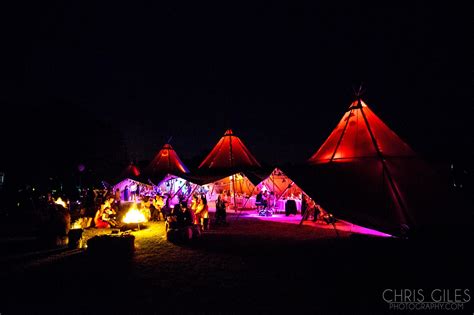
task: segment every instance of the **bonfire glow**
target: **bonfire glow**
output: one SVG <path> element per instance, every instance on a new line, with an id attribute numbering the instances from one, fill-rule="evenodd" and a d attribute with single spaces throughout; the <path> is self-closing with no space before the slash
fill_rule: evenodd
<path id="1" fill-rule="evenodd" d="M 122 222 L 127 223 L 125 224 L 134 223 L 142 223 L 147 221 L 145 215 L 136 208 L 136 205 L 133 205 L 128 211 L 122 220 Z"/>
<path id="2" fill-rule="evenodd" d="M 82 228 L 81 224 L 77 221 L 73 223 L 71 227 L 71 229 L 78 229 Z"/>
<path id="3" fill-rule="evenodd" d="M 58 199 L 54 201 L 54 203 L 62 206 L 65 208 L 67 208 L 66 202 L 64 202 L 61 198 L 60 196 Z"/>

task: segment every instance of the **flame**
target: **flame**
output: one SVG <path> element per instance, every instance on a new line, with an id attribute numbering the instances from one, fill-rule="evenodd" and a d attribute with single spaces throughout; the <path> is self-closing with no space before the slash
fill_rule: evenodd
<path id="1" fill-rule="evenodd" d="M 136 208 L 136 205 L 133 205 L 128 211 L 124 217 L 123 216 L 122 222 L 127 223 L 125 224 L 132 223 L 142 223 L 147 221 L 145 215 Z"/>
<path id="2" fill-rule="evenodd" d="M 76 221 L 72 224 L 71 229 L 78 229 L 82 228 L 82 226 L 80 222 L 78 221 Z"/>
<path id="3" fill-rule="evenodd" d="M 54 201 L 54 203 L 62 206 L 65 208 L 67 208 L 66 202 L 64 202 L 61 198 L 60 196 L 58 199 Z"/>

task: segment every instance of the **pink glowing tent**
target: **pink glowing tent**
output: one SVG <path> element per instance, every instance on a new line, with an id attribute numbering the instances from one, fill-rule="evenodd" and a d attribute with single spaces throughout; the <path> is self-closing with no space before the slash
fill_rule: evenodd
<path id="1" fill-rule="evenodd" d="M 130 188 L 139 185 L 143 188 L 142 192 L 151 190 L 152 186 L 143 182 L 142 180 L 141 173 L 138 167 L 134 163 L 130 163 L 120 174 L 116 181 L 116 184 L 112 186 L 112 191 L 119 189 L 121 193 L 123 199 L 123 192 L 126 186 Z"/>
<path id="2" fill-rule="evenodd" d="M 137 179 L 141 174 L 141 173 L 137 166 L 136 166 L 132 163 L 130 163 L 122 172 L 120 175 L 121 180 L 122 179 L 126 178 Z"/>
<path id="3" fill-rule="evenodd" d="M 235 136 L 231 129 L 228 129 L 208 155 L 199 166 L 199 169 L 215 170 L 232 169 L 240 169 L 260 167 L 259 163 L 240 139 L 239 137 Z"/>
<path id="4" fill-rule="evenodd" d="M 449 205 L 446 194 L 435 173 L 425 162 L 378 117 L 371 110 L 361 99 L 352 103 L 336 127 L 322 145 L 308 161 L 308 166 L 293 170 L 292 176 L 306 192 L 318 200 L 325 209 L 344 219 L 358 224 L 394 234 L 413 227 L 441 224 L 445 218 L 445 212 Z"/>
<path id="5" fill-rule="evenodd" d="M 145 170 L 145 174 L 150 178 L 155 179 L 161 179 L 167 174 L 173 174 L 178 175 L 182 174 L 189 173 L 188 169 L 181 160 L 176 152 L 170 144 L 165 144 L 162 148 L 156 155 Z"/>

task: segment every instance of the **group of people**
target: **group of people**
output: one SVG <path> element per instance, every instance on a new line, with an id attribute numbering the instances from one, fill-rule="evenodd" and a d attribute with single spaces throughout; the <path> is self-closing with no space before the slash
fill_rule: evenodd
<path id="1" fill-rule="evenodd" d="M 255 204 L 257 208 L 258 214 L 262 216 L 270 216 L 273 214 L 275 206 L 276 201 L 275 194 L 273 191 L 263 190 L 257 194 Z"/>
<path id="2" fill-rule="evenodd" d="M 134 183 L 129 186 L 130 185 L 126 185 L 123 190 L 123 200 L 126 201 L 131 201 L 136 202 L 140 200 L 141 196 L 147 196 L 151 193 L 148 188 L 144 185 L 138 183 Z M 119 192 L 120 194 L 120 189 Z"/>
<path id="3" fill-rule="evenodd" d="M 64 202 L 61 197 L 55 198 L 53 197 L 52 193 L 47 193 L 40 203 L 37 215 L 38 222 L 39 224 L 38 235 L 41 239 L 45 239 L 57 237 L 62 237 L 67 235 L 71 226 L 71 216 L 66 198 Z"/>
<path id="4" fill-rule="evenodd" d="M 94 218 L 94 223 L 96 228 L 104 228 L 117 227 L 118 225 L 117 216 L 118 210 L 117 206 L 116 199 L 112 194 L 106 197 L 104 202 L 96 212 Z"/>
<path id="5" fill-rule="evenodd" d="M 201 231 L 208 230 L 210 226 L 209 209 L 207 198 L 205 194 L 194 194 L 189 206 L 187 200 L 182 200 L 173 207 L 166 221 L 169 228 L 182 228 L 188 226 L 197 226 Z M 226 212 L 227 202 L 222 192 L 220 193 L 216 201 L 216 208 L 215 223 L 216 225 L 227 224 L 226 217 Z"/>
<path id="6" fill-rule="evenodd" d="M 275 194 L 273 191 L 263 190 L 256 195 L 256 203 L 257 209 L 273 209 L 275 206 L 276 199 L 275 198 Z"/>

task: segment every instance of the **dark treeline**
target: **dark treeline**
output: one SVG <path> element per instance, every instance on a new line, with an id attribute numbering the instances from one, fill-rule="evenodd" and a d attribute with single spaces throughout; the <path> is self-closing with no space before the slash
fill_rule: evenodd
<path id="1" fill-rule="evenodd" d="M 2 136 L 2 153 L 0 157 L 0 172 L 4 172 L 3 199 L 14 200 L 19 190 L 35 188 L 36 192 L 43 193 L 54 189 L 72 196 L 79 186 L 99 186 L 101 180 L 111 180 L 128 161 L 128 157 L 120 129 L 107 119 L 101 119 L 77 107 L 66 104 L 56 104 L 53 108 L 49 105 L 47 111 L 41 106 L 12 108 L 6 115 L 0 131 Z"/>

